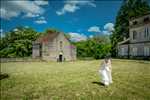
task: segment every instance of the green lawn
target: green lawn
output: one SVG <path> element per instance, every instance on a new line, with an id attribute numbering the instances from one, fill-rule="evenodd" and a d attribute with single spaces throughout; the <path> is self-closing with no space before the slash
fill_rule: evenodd
<path id="1" fill-rule="evenodd" d="M 33 100 L 31 99 L 38 100 L 150 100 L 150 62 L 146 61 L 128 60 L 113 60 L 112 63 L 113 70 L 112 74 L 114 83 L 107 87 L 97 84 L 100 80 L 99 76 L 98 71 L 101 61 L 99 60 L 94 60 L 90 61 L 86 61 L 66 62 L 62 63 L 50 62 L 21 62 L 1 63 L 1 73 L 8 73 L 9 77 L 1 80 L 1 100 Z"/>

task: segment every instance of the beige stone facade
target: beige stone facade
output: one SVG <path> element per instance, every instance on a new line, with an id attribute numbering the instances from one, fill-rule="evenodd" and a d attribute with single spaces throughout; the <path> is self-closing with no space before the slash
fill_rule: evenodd
<path id="1" fill-rule="evenodd" d="M 49 33 L 45 36 L 41 37 L 35 41 L 33 43 L 32 57 L 35 58 L 40 58 L 47 61 L 72 61 L 76 60 L 76 47 L 70 43 L 70 42 L 63 33 Z"/>
<path id="2" fill-rule="evenodd" d="M 150 13 L 148 14 L 147 14 L 143 16 L 133 19 L 128 22 L 130 23 L 129 30 L 129 37 L 128 39 L 123 41 L 119 43 L 118 44 L 118 56 L 121 57 L 139 57 L 150 58 Z"/>

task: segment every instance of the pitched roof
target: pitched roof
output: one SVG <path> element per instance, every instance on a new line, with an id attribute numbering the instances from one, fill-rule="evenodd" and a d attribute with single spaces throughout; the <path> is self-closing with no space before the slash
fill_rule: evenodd
<path id="1" fill-rule="evenodd" d="M 48 42 L 48 40 L 52 40 L 57 36 L 59 35 L 57 34 L 63 34 L 66 39 L 71 43 L 72 48 L 75 48 L 74 44 L 72 44 L 72 43 L 68 37 L 63 33 L 62 32 L 58 32 L 48 31 L 48 33 L 43 35 L 44 36 L 40 36 L 36 41 L 33 42 L 36 43 Z"/>
<path id="2" fill-rule="evenodd" d="M 118 43 L 118 45 L 127 44 L 129 43 L 130 38 L 127 39 Z"/>
<path id="3" fill-rule="evenodd" d="M 61 32 L 56 32 L 50 31 L 46 34 L 44 34 L 44 35 L 39 37 L 35 42 L 41 42 L 39 43 L 44 42 L 48 42 L 48 40 L 52 40 L 59 34 L 64 34 L 64 37 L 70 42 L 71 42 L 69 38 L 63 33 Z"/>
<path id="4" fill-rule="evenodd" d="M 49 42 L 47 41 L 51 39 L 52 40 L 60 33 L 58 32 L 53 32 L 52 31 L 48 32 L 48 33 L 44 35 L 39 37 L 35 42 Z"/>

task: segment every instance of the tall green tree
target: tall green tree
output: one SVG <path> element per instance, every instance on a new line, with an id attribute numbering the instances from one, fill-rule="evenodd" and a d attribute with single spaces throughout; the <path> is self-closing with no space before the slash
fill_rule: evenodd
<path id="1" fill-rule="evenodd" d="M 111 46 L 109 38 L 110 37 L 105 35 L 101 35 L 99 36 L 95 36 L 92 38 L 87 39 L 86 41 L 82 41 L 74 43 L 76 45 L 77 49 L 77 56 L 80 58 L 87 57 L 91 57 L 97 59 L 103 58 L 110 53 Z"/>
<path id="2" fill-rule="evenodd" d="M 22 27 L 18 27 L 16 28 L 15 29 L 11 31 L 6 33 L 5 37 L 1 38 L 0 49 L 0 56 L 3 57 L 23 57 L 30 56 L 32 53 L 32 43 L 39 35 L 40 34 L 31 28 Z"/>
<path id="3" fill-rule="evenodd" d="M 134 18 L 138 16 L 141 16 L 149 12 L 150 12 L 150 7 L 148 3 L 148 0 L 124 0 L 120 9 L 116 18 L 115 27 L 114 26 L 115 30 L 111 36 L 112 52 L 111 50 L 112 56 L 116 56 L 117 54 L 116 55 L 117 51 L 116 53 L 117 47 L 117 43 L 123 40 L 124 37 L 128 38 L 129 36 L 129 20 L 132 18 Z"/>

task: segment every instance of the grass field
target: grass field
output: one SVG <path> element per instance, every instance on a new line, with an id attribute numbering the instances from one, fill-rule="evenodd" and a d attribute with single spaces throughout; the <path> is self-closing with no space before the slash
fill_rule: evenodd
<path id="1" fill-rule="evenodd" d="M 100 78 L 98 72 L 99 66 L 101 61 L 97 60 L 87 61 L 65 62 L 64 63 L 48 62 L 21 62 L 1 63 L 1 73 L 8 73 L 9 77 L 1 80 L 1 100 L 57 100 L 150 100 L 150 62 L 146 61 L 126 60 L 115 60 L 115 58 L 112 62 L 113 70 L 112 74 L 114 83 L 109 86 L 110 87 L 105 87 L 99 84 Z"/>

